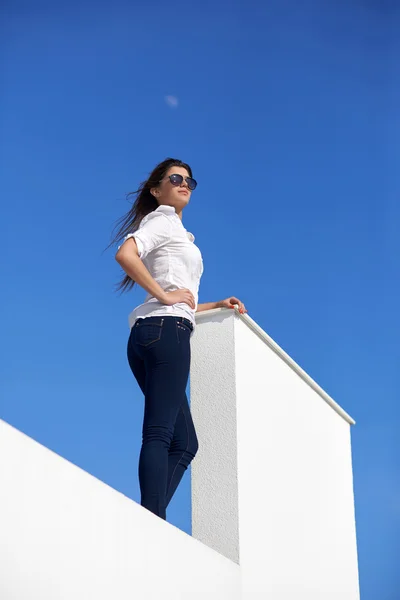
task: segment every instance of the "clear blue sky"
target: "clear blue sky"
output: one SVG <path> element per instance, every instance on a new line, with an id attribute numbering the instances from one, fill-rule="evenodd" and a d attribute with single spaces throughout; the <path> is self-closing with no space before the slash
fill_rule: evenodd
<path id="1" fill-rule="evenodd" d="M 120 297 L 112 291 L 121 274 L 112 250 L 103 254 L 114 222 L 129 208 L 124 196 L 162 159 L 173 155 L 191 163 L 199 185 L 184 215 L 184 226 L 194 234 L 203 254 L 205 269 L 200 290 L 200 303 L 237 295 L 246 303 L 250 316 L 358 421 L 352 432 L 360 575 L 362 600 L 399 600 L 400 582 L 395 556 L 400 551 L 399 348 L 400 321 L 399 242 L 400 11 L 392 1 L 370 0 L 203 2 L 27 2 L 3 0 L 0 28 L 1 74 L 0 116 L 2 293 L 1 418 L 138 502 L 137 464 L 140 448 L 143 400 L 126 361 L 127 315 L 145 296 L 140 289 Z M 190 477 L 188 471 L 168 510 L 168 520 L 190 533 Z M 178 106 L 168 106 L 165 96 L 178 98 Z"/>

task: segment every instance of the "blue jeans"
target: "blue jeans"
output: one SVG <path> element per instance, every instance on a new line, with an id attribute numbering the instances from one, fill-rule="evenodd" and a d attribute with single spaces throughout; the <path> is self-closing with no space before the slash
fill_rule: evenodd
<path id="1" fill-rule="evenodd" d="M 145 397 L 145 403 L 142 433 L 142 444 L 139 461 L 139 479 L 141 494 L 141 505 L 165 520 L 167 507 L 183 475 L 198 450 L 198 442 L 187 399 L 186 390 L 190 366 L 190 336 L 193 326 L 189 320 L 182 317 L 168 316 L 153 316 L 137 319 L 131 330 L 128 342 L 127 355 L 130 367 Z"/>

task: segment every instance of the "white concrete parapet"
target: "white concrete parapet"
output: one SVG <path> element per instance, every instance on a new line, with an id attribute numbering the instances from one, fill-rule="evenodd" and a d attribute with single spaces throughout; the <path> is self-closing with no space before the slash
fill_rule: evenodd
<path id="1" fill-rule="evenodd" d="M 79 468 L 0 420 L 0 600 L 160 600 L 240 600 L 240 570 L 238 566 Z"/>
<path id="2" fill-rule="evenodd" d="M 192 339 L 192 363 L 190 379 L 191 408 L 199 440 L 199 451 L 192 465 L 192 535 L 241 566 L 242 600 L 359 600 L 359 593 L 350 434 L 351 417 L 317 385 L 250 317 L 229 309 L 218 309 L 196 314 L 197 327 Z"/>

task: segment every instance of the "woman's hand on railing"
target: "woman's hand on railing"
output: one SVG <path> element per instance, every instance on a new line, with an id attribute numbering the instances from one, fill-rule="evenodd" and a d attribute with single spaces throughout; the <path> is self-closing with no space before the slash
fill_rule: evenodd
<path id="1" fill-rule="evenodd" d="M 218 302 L 218 306 L 221 308 L 230 308 L 234 309 L 236 304 L 238 306 L 239 311 L 242 315 L 243 314 L 248 312 L 243 302 L 242 302 L 236 297 L 232 296 Z"/>

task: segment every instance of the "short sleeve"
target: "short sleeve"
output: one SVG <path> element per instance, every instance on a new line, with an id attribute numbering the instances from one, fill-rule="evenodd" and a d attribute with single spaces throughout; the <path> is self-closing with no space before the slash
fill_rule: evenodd
<path id="1" fill-rule="evenodd" d="M 143 259 L 152 251 L 166 243 L 170 240 L 172 233 L 172 224 L 168 214 L 175 213 L 175 208 L 168 206 L 161 206 L 154 210 L 143 218 L 137 231 L 129 234 L 123 240 L 123 244 L 128 238 L 133 237 L 136 242 L 140 259 Z"/>

